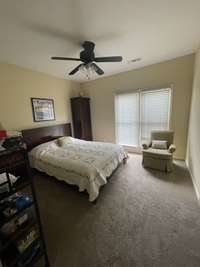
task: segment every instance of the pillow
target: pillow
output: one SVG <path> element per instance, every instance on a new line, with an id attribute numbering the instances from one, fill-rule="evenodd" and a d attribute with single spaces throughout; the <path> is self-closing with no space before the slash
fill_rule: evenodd
<path id="1" fill-rule="evenodd" d="M 148 149 L 150 145 L 149 141 L 147 144 L 147 142 L 143 142 L 145 143 L 142 143 L 142 148 L 144 149 Z"/>
<path id="2" fill-rule="evenodd" d="M 48 151 L 50 149 L 54 149 L 54 151 L 57 147 L 58 148 L 57 140 L 52 140 L 54 141 L 48 141 L 50 142 L 43 143 L 33 148 L 29 153 L 30 156 L 35 158 L 36 159 L 40 159 L 41 153 Z"/>
<path id="3" fill-rule="evenodd" d="M 62 147 L 63 146 L 67 144 L 73 143 L 74 142 L 74 138 L 69 136 L 65 137 L 61 137 L 58 139 L 57 140 L 57 144 Z"/>
<path id="4" fill-rule="evenodd" d="M 172 144 L 171 144 L 168 150 L 170 153 L 174 153 L 176 150 L 176 146 Z"/>
<path id="5" fill-rule="evenodd" d="M 167 141 L 159 140 L 152 140 L 152 148 L 159 149 L 167 149 Z"/>

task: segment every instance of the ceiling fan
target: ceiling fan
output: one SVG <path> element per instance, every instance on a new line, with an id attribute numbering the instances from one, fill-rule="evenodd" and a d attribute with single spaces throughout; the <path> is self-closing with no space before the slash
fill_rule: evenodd
<path id="1" fill-rule="evenodd" d="M 94 51 L 95 45 L 94 43 L 89 41 L 85 41 L 82 45 L 83 49 L 85 49 L 80 52 L 80 58 L 60 57 L 55 57 L 57 56 L 51 57 L 51 59 L 56 60 L 64 60 L 77 61 L 81 61 L 82 63 L 80 64 L 69 73 L 69 75 L 73 75 L 79 71 L 80 70 L 87 72 L 88 72 L 91 70 L 98 74 L 99 75 L 103 75 L 104 73 L 104 71 L 95 63 L 93 62 L 120 62 L 122 61 L 122 57 L 121 56 L 101 57 L 95 57 L 95 55 Z"/>

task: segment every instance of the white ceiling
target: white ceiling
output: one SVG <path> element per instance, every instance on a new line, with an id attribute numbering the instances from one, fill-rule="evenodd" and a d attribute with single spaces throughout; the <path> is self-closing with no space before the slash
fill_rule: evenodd
<path id="1" fill-rule="evenodd" d="M 200 0 L 107 0 L 8 0 L 0 0 L 0 61 L 15 64 L 35 70 L 51 74 L 60 77 L 81 81 L 85 80 L 83 76 L 79 74 L 72 76 L 66 74 L 76 66 L 78 62 L 51 61 L 50 56 L 57 56 L 78 57 L 81 49 L 80 44 L 87 39 L 96 43 L 96 56 L 104 56 L 121 55 L 124 59 L 122 63 L 102 63 L 98 65 L 105 70 L 105 75 L 109 75 L 131 69 L 137 68 L 154 63 L 184 55 L 194 52 L 200 44 Z M 127 61 L 139 57 L 143 58 L 140 62 L 127 64 Z"/>

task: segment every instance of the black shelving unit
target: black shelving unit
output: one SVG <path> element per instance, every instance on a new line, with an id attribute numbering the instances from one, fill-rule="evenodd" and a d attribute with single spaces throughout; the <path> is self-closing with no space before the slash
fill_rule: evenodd
<path id="1" fill-rule="evenodd" d="M 49 263 L 40 217 L 31 171 L 26 150 L 22 149 L 17 149 L 13 150 L 7 150 L 0 153 L 0 175 L 6 175 L 6 181 L 0 182 L 0 189 L 4 188 L 5 192 L 0 191 L 0 259 L 3 267 L 26 267 L 31 266 L 46 267 L 50 266 Z M 27 197 L 27 203 L 25 203 L 23 207 L 19 208 L 14 207 L 16 199 L 21 197 L 23 198 Z M 13 208 L 13 213 L 4 215 L 6 210 L 11 207 Z M 17 181 L 14 183 L 12 182 L 11 175 L 18 177 Z M 27 219 L 19 225 L 16 224 L 22 217 Z M 22 252 L 19 247 L 19 243 L 25 246 Z M 10 227 L 10 233 L 8 234 L 5 229 Z M 14 230 L 11 229 L 13 225 Z"/>

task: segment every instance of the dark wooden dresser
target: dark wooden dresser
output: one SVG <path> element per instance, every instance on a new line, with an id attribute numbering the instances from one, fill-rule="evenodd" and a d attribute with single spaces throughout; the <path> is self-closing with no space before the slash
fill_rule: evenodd
<path id="1" fill-rule="evenodd" d="M 74 131 L 74 137 L 77 138 L 89 141 L 93 140 L 92 139 L 92 130 L 91 123 L 90 104 L 90 99 L 85 97 L 73 97 L 75 98 L 71 98 L 71 103 L 72 115 Z"/>

